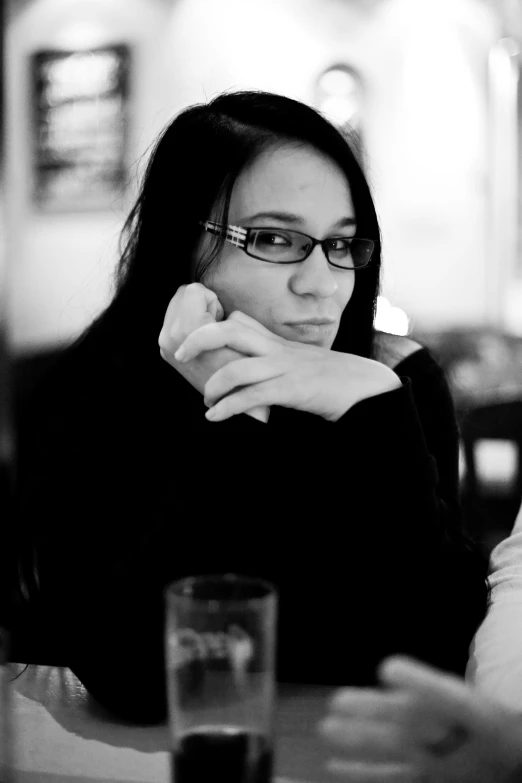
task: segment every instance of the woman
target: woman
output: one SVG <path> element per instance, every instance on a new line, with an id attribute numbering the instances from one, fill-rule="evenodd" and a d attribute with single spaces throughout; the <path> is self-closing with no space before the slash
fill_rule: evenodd
<path id="1" fill-rule="evenodd" d="M 367 182 L 346 139 L 316 111 L 290 98 L 259 92 L 228 93 L 182 112 L 165 130 L 152 153 L 138 200 L 128 220 L 114 299 L 38 392 L 38 401 L 22 419 L 19 455 L 19 528 L 31 531 L 33 585 L 27 577 L 33 638 L 44 636 L 98 699 L 117 712 L 140 721 L 159 721 L 165 714 L 162 588 L 175 578 L 194 573 L 241 572 L 272 579 L 280 591 L 278 675 L 281 680 L 343 684 L 374 682 L 376 665 L 387 652 L 409 652 L 457 672 L 464 670 L 469 642 L 486 609 L 485 564 L 463 535 L 458 503 L 457 430 L 451 400 L 442 372 L 428 351 L 411 340 L 375 333 L 373 326 L 380 268 L 379 226 Z"/>

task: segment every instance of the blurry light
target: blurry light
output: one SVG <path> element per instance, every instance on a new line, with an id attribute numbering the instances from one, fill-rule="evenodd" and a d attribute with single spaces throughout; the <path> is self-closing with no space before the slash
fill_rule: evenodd
<path id="1" fill-rule="evenodd" d="M 351 97 L 332 96 L 332 95 L 322 100 L 319 106 L 319 110 L 324 114 L 332 121 L 337 124 L 343 125 L 351 120 L 357 112 L 359 107 L 358 101 Z"/>
<path id="2" fill-rule="evenodd" d="M 518 55 L 520 50 L 518 45 L 516 41 L 510 38 L 504 38 L 499 41 L 499 43 L 504 49 L 509 56 L 514 56 Z"/>
<path id="3" fill-rule="evenodd" d="M 463 444 L 460 440 L 459 443 L 458 468 L 459 476 L 459 480 L 463 481 L 466 476 L 467 472 L 467 466 L 464 448 Z"/>
<path id="4" fill-rule="evenodd" d="M 361 102 L 362 84 L 359 75 L 351 66 L 341 64 L 332 66 L 322 73 L 317 79 L 315 104 L 318 110 L 324 114 L 330 121 L 339 126 L 343 126 L 349 123 L 354 126 L 361 109 Z"/>
<path id="5" fill-rule="evenodd" d="M 377 301 L 377 309 L 374 324 L 375 329 L 385 332 L 398 335 L 407 335 L 409 330 L 409 320 L 407 315 L 402 309 L 392 306 L 390 302 L 383 296 L 378 296 Z"/>
<path id="6" fill-rule="evenodd" d="M 515 443 L 508 440 L 481 439 L 474 444 L 474 451 L 477 480 L 487 486 L 508 489 L 515 478 L 518 458 L 518 451 Z"/>
<path id="7" fill-rule="evenodd" d="M 354 77 L 350 72 L 339 68 L 335 68 L 327 71 L 319 78 L 319 87 L 330 95 L 343 96 L 358 90 L 358 85 Z"/>
<path id="8" fill-rule="evenodd" d="M 522 338 L 522 279 L 518 280 L 511 280 L 505 296 L 503 319 L 505 329 L 510 333 Z"/>

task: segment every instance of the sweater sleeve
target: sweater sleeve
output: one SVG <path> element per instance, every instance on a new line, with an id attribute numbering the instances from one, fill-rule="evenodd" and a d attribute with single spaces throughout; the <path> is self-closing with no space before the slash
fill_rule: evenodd
<path id="1" fill-rule="evenodd" d="M 323 454 L 343 454 L 342 471 L 335 473 L 341 482 L 344 474 L 348 488 L 346 519 L 353 525 L 353 509 L 361 510 L 361 527 L 367 519 L 373 528 L 373 542 L 367 533 L 364 538 L 365 565 L 360 570 L 360 585 L 366 596 L 365 610 L 369 618 L 379 619 L 386 642 L 375 646 L 384 653 L 406 653 L 453 672 L 464 674 L 473 635 L 487 609 L 487 561 L 464 532 L 459 500 L 458 455 L 458 430 L 451 397 L 443 372 L 429 352 L 423 348 L 402 362 L 395 370 L 402 381 L 402 387 L 359 402 L 334 423 L 294 411 L 277 412 L 297 440 L 314 426 L 317 436 L 316 447 Z M 346 546 L 362 539 L 348 528 Z M 364 626 L 366 635 L 373 632 L 369 626 Z M 358 479 L 348 484 L 351 475 Z"/>
<path id="2" fill-rule="evenodd" d="M 522 713 L 522 507 L 518 515 L 511 535 L 499 543 L 492 552 L 490 571 L 491 598 L 490 607 L 485 619 L 476 634 L 471 647 L 471 653 L 465 677 L 478 688 L 496 700 Z"/>

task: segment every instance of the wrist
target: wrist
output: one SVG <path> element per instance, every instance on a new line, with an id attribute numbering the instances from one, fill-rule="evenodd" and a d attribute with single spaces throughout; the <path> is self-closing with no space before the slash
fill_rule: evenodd
<path id="1" fill-rule="evenodd" d="M 330 420 L 336 421 L 340 418 L 351 408 L 358 403 L 370 398 L 396 390 L 402 387 L 401 379 L 389 368 L 373 360 L 363 359 L 364 364 L 363 371 L 355 381 L 352 367 L 349 371 L 348 379 L 345 385 L 346 391 L 346 395 L 343 403 L 337 413 L 336 417 Z"/>

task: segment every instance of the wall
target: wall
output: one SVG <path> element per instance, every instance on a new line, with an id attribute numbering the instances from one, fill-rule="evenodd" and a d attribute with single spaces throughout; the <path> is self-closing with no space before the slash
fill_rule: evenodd
<path id="1" fill-rule="evenodd" d="M 37 0 L 16 5 L 7 37 L 8 67 L 8 96 L 7 160 L 9 247 L 11 262 L 9 274 L 11 340 L 15 350 L 29 349 L 67 339 L 81 329 L 110 297 L 110 276 L 116 254 L 117 239 L 128 204 L 115 204 L 113 208 L 99 212 L 41 214 L 31 204 L 30 118 L 28 58 L 31 53 L 46 48 L 66 49 L 75 46 L 101 46 L 111 43 L 128 42 L 133 48 L 134 67 L 133 72 L 131 130 L 129 142 L 129 162 L 136 161 L 160 125 L 169 89 L 158 55 L 156 42 L 171 14 L 171 3 L 159 0 Z"/>
<path id="2" fill-rule="evenodd" d="M 165 122 L 185 105 L 206 99 L 224 89 L 253 87 L 277 91 L 312 103 L 316 76 L 324 68 L 340 60 L 359 67 L 367 86 L 364 129 L 371 181 L 383 227 L 386 295 L 426 329 L 456 323 L 479 323 L 488 318 L 487 216 L 489 193 L 486 52 L 497 36 L 496 22 L 485 6 L 473 0 L 407 0 L 352 3 L 340 0 L 179 0 L 28 0 L 17 4 L 8 33 L 9 98 L 8 159 L 12 342 L 17 350 L 62 340 L 77 332 L 107 300 L 118 232 L 127 204 L 102 213 L 41 215 L 35 212 L 27 199 L 30 178 L 28 101 L 26 93 L 27 55 L 39 48 L 69 46 L 75 35 L 91 36 L 93 44 L 126 41 L 134 46 L 133 111 L 129 161 L 136 161 Z"/>

